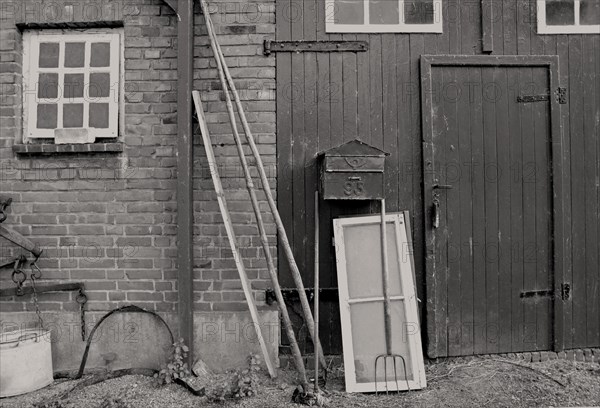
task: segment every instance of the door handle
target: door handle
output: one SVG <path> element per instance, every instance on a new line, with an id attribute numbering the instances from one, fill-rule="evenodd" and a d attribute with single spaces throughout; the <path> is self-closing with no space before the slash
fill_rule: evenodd
<path id="1" fill-rule="evenodd" d="M 454 187 L 451 185 L 443 185 L 435 184 L 434 186 L 433 184 L 433 189 L 437 189 L 436 190 L 440 189 L 449 190 L 447 189 L 451 189 Z"/>
<path id="2" fill-rule="evenodd" d="M 440 224 L 440 202 L 437 198 L 433 200 L 433 228 L 435 229 L 439 228 Z"/>

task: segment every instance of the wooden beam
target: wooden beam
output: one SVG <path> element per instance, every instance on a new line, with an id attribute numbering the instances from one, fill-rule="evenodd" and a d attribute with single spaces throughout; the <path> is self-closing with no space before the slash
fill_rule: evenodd
<path id="1" fill-rule="evenodd" d="M 482 36 L 482 52 L 487 53 L 493 53 L 494 49 L 493 38 L 493 29 L 494 13 L 494 9 L 493 0 L 481 0 L 481 6 Z"/>
<path id="2" fill-rule="evenodd" d="M 251 284 L 247 276 L 243 262 L 237 244 L 236 236 L 233 227 L 220 177 L 218 173 L 218 165 L 216 161 L 201 102 L 199 91 L 193 91 L 193 97 L 196 111 L 212 179 L 216 193 L 218 203 L 225 227 L 234 259 L 249 308 L 252 320 L 268 371 L 272 378 L 276 378 L 276 371 L 270 359 L 264 338 L 261 331 L 260 321 L 258 317 L 258 312 L 252 292 Z M 227 88 L 223 90 L 227 93 Z M 307 385 L 305 380 L 303 385 Z"/>
<path id="3" fill-rule="evenodd" d="M 193 315 L 194 311 L 193 292 L 193 226 L 194 222 L 193 211 L 193 152 L 192 103 L 191 96 L 193 81 L 193 23 L 194 19 L 193 10 L 194 0 L 179 0 L 178 47 L 178 106 L 177 179 L 177 249 L 178 289 L 179 301 L 178 306 L 179 328 L 179 337 L 183 338 L 185 343 L 189 347 L 188 362 L 191 367 L 194 357 Z"/>
<path id="4" fill-rule="evenodd" d="M 178 9 L 179 7 L 178 0 L 164 0 L 165 3 L 177 14 L 178 14 Z"/>
<path id="5" fill-rule="evenodd" d="M 32 242 L 16 232 L 10 230 L 0 225 L 0 236 L 10 241 L 16 245 L 30 252 L 35 256 L 38 257 L 41 255 L 42 251 L 37 245 Z"/>

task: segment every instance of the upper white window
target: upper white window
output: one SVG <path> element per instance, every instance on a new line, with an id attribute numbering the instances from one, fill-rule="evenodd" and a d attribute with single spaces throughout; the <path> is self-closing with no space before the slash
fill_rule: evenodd
<path id="1" fill-rule="evenodd" d="M 332 33 L 366 33 L 423 32 L 442 33 L 442 0 L 326 0 L 326 31 Z"/>
<path id="2" fill-rule="evenodd" d="M 24 128 L 26 138 L 47 138 L 54 139 L 55 143 L 92 143 L 97 138 L 114 138 L 118 136 L 119 126 L 119 111 L 122 94 L 121 60 L 121 29 L 88 30 L 51 30 L 27 31 L 24 35 Z"/>
<path id="3" fill-rule="evenodd" d="M 538 0 L 537 6 L 538 16 L 538 33 L 543 34 L 600 34 L 600 0 Z"/>

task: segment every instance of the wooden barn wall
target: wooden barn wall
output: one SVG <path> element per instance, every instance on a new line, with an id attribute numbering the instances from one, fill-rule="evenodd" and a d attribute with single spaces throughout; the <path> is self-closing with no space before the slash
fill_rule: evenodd
<path id="1" fill-rule="evenodd" d="M 277 40 L 363 40 L 369 43 L 369 51 L 357 53 L 277 53 L 277 70 L 278 201 L 306 286 L 312 286 L 313 276 L 313 193 L 317 188 L 316 153 L 358 137 L 362 140 L 390 153 L 386 168 L 387 211 L 409 210 L 412 217 L 418 295 L 423 318 L 425 297 L 424 238 L 422 183 L 421 113 L 419 60 L 421 55 L 482 55 L 482 33 L 481 0 L 445 0 L 443 10 L 443 34 L 325 34 L 324 3 L 320 0 L 276 0 Z M 536 0 L 504 0 L 492 3 L 493 55 L 558 55 L 560 60 L 560 85 L 568 88 L 568 104 L 561 106 L 561 125 L 564 148 L 567 260 L 564 281 L 572 284 L 572 300 L 565 303 L 564 338 L 566 348 L 600 346 L 600 270 L 600 35 L 537 35 L 536 30 Z M 327 203 L 321 210 L 321 286 L 327 288 L 337 288 L 331 219 L 337 215 L 379 212 L 377 204 L 345 205 Z M 325 301 L 322 323 L 325 352 L 341 353 L 341 343 L 337 300 Z M 293 284 L 284 257 L 280 256 L 279 266 L 283 286 L 292 288 Z"/>

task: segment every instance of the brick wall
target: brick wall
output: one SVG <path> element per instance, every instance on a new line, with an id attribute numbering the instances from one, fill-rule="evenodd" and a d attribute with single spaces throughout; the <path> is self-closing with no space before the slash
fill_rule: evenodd
<path id="1" fill-rule="evenodd" d="M 0 0 L 0 126 L 0 197 L 13 197 L 9 218 L 2 224 L 21 233 L 45 248 L 40 263 L 45 282 L 82 281 L 86 284 L 90 310 L 106 311 L 130 302 L 152 310 L 171 312 L 177 308 L 176 258 L 177 64 L 177 16 L 161 0 L 91 1 L 42 1 Z M 22 34 L 15 26 L 16 21 L 33 23 L 120 20 L 124 22 L 125 41 L 125 129 L 119 140 L 124 143 L 124 153 L 58 154 L 46 156 L 16 156 L 12 148 L 15 143 L 22 143 L 21 83 L 22 79 Z M 274 36 L 274 1 L 212 2 L 213 20 L 265 162 L 275 188 L 275 146 L 274 57 L 262 56 L 262 41 Z M 206 34 L 203 17 L 197 10 L 195 30 L 195 88 L 201 91 L 218 161 L 241 250 L 260 305 L 264 304 L 264 293 L 268 280 L 253 215 L 233 141 L 220 85 Z M 195 214 L 195 310 L 200 311 L 234 311 L 247 309 L 217 204 L 200 137 L 196 133 L 194 162 Z M 73 294 L 59 293 L 40 296 L 42 311 L 72 311 L 77 309 Z M 33 310 L 31 297 L 0 299 L 0 310 L 4 312 Z M 9 259 L 16 251 L 2 239 L 0 263 Z M 0 271 L 1 287 L 12 287 L 10 269 Z M 275 245 L 275 229 L 270 217 L 266 217 L 271 241 Z"/>

